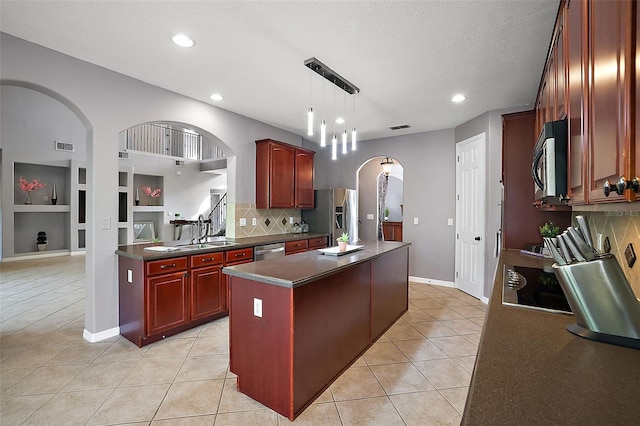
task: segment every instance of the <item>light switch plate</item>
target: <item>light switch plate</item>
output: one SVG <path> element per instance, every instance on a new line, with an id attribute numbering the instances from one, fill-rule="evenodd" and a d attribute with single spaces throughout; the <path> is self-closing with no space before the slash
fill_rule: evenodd
<path id="1" fill-rule="evenodd" d="M 454 222 L 453 218 L 448 218 L 448 226 L 453 226 Z"/>
<path id="2" fill-rule="evenodd" d="M 374 214 L 367 214 L 367 220 L 373 220 L 374 218 Z"/>
<path id="3" fill-rule="evenodd" d="M 636 256 L 635 252 L 631 243 L 629 243 L 626 248 L 625 251 L 625 257 L 629 268 L 632 268 L 636 260 Z"/>
<path id="4" fill-rule="evenodd" d="M 262 317 L 262 300 L 257 298 L 254 298 L 254 316 L 258 317 Z"/>
<path id="5" fill-rule="evenodd" d="M 239 221 L 239 226 L 243 227 L 246 226 L 247 223 L 246 218 L 240 218 Z"/>
<path id="6" fill-rule="evenodd" d="M 419 218 L 415 217 L 413 219 L 413 224 L 416 225 L 419 223 Z"/>

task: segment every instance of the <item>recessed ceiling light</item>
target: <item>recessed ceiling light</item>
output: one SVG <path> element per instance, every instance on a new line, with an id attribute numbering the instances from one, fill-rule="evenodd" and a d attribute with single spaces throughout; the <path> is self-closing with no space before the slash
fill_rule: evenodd
<path id="1" fill-rule="evenodd" d="M 181 47 L 185 47 L 186 48 L 191 47 L 195 44 L 193 40 L 187 36 L 183 34 L 177 34 L 172 37 L 172 41 L 177 45 Z"/>
<path id="2" fill-rule="evenodd" d="M 460 94 L 455 94 L 451 99 L 452 102 L 457 103 L 464 101 L 466 98 L 464 95 Z"/>
<path id="3" fill-rule="evenodd" d="M 221 101 L 225 98 L 223 96 L 217 93 L 215 93 L 211 95 L 210 98 L 211 99 L 215 101 Z"/>
<path id="4" fill-rule="evenodd" d="M 345 119 L 341 117 L 339 117 L 335 119 L 335 123 L 337 124 L 341 124 L 345 123 Z"/>

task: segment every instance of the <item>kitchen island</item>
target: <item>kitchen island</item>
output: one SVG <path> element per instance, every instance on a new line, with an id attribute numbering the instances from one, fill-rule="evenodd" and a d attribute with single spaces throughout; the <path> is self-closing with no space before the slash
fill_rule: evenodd
<path id="1" fill-rule="evenodd" d="M 569 425 L 636 425 L 640 418 L 640 407 L 637 396 L 640 385 L 640 351 L 581 338 L 566 330 L 566 326 L 576 322 L 572 315 L 557 314 L 519 307 L 502 305 L 503 265 L 511 265 L 538 268 L 551 264 L 550 260 L 524 255 L 514 249 L 502 252 L 487 313 L 462 421 L 462 425 Z"/>
<path id="2" fill-rule="evenodd" d="M 331 256 L 312 251 L 276 259 L 223 268 L 223 272 L 229 275 L 230 357 L 230 370 L 237 375 L 238 390 L 292 420 L 310 404 L 390 327 L 408 308 L 408 243 L 394 242 L 364 242 L 362 249 L 340 256 Z"/>

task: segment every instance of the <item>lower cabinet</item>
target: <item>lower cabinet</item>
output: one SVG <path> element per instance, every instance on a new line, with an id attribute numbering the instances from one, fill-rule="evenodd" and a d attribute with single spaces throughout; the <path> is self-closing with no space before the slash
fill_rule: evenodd
<path id="1" fill-rule="evenodd" d="M 384 221 L 382 226 L 383 228 L 383 235 L 385 241 L 402 241 L 402 222 L 396 222 Z"/>
<path id="2" fill-rule="evenodd" d="M 285 243 L 285 255 L 288 255 L 327 247 L 327 237 L 316 237 L 305 240 L 301 240 L 291 241 Z"/>
<path id="3" fill-rule="evenodd" d="M 120 256 L 118 261 L 120 334 L 140 347 L 212 320 L 228 315 L 226 281 L 222 279 L 221 269 L 223 265 L 224 252 L 217 252 L 157 260 L 147 261 Z"/>

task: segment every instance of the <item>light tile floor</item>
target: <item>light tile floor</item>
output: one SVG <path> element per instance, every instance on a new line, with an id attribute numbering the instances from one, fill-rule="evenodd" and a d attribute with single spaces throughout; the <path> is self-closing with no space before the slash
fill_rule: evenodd
<path id="1" fill-rule="evenodd" d="M 235 390 L 235 375 L 228 370 L 228 318 L 218 320 L 142 348 L 120 337 L 92 344 L 83 340 L 84 318 L 84 256 L 74 256 L 4 263 L 0 265 L 0 419 L 2 425 L 231 425 L 287 425 L 290 421 Z M 410 282 L 410 310 L 293 423 L 300 425 L 443 425 L 460 423 L 485 314 L 484 303 L 455 289 Z"/>

